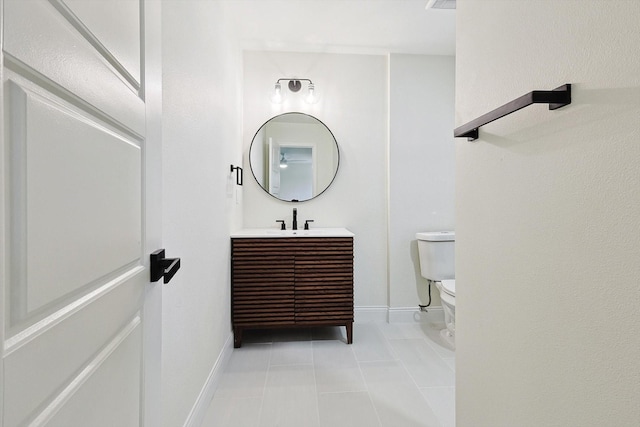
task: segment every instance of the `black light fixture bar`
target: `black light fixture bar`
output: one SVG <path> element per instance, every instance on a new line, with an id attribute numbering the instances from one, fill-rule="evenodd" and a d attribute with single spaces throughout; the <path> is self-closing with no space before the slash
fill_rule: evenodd
<path id="1" fill-rule="evenodd" d="M 454 137 L 467 137 L 470 142 L 478 138 L 480 127 L 532 104 L 549 104 L 549 110 L 554 110 L 562 107 L 571 104 L 571 84 L 565 84 L 551 91 L 536 90 L 528 93 L 495 109 L 490 112 L 483 115 L 474 120 L 459 127 L 454 130 Z"/>

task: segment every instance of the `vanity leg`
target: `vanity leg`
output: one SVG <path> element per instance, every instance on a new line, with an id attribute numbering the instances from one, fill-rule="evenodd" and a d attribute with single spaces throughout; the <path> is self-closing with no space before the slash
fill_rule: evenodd
<path id="1" fill-rule="evenodd" d="M 240 327 L 234 327 L 234 348 L 240 348 L 241 346 L 243 329 Z"/>
<path id="2" fill-rule="evenodd" d="M 346 327 L 347 339 L 347 344 L 352 344 L 353 340 L 353 323 L 351 322 L 352 323 L 348 323 L 344 326 Z"/>

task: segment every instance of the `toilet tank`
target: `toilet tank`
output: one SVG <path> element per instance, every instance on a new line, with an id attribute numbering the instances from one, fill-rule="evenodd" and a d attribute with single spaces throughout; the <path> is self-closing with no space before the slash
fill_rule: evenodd
<path id="1" fill-rule="evenodd" d="M 426 279 L 437 281 L 451 279 L 455 279 L 455 232 L 451 231 L 440 231 L 438 232 L 422 232 L 416 234 L 418 245 L 421 274 Z"/>

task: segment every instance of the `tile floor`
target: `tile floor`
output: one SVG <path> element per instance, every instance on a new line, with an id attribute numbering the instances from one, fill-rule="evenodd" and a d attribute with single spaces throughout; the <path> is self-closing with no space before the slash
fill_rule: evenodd
<path id="1" fill-rule="evenodd" d="M 455 383 L 455 354 L 438 335 L 443 324 L 393 323 L 355 323 L 354 328 L 354 343 L 347 346 L 344 328 L 329 328 L 280 330 L 246 331 L 242 348 L 234 350 L 202 425 L 206 427 L 412 427 L 454 427 Z"/>

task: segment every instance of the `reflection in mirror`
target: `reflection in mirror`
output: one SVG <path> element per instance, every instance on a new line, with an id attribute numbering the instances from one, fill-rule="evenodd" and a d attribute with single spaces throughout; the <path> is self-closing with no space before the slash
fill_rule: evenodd
<path id="1" fill-rule="evenodd" d="M 285 201 L 304 201 L 314 198 L 326 190 L 335 178 L 339 164 L 339 152 L 336 140 L 330 130 L 318 118 L 302 113 L 286 113 L 268 120 L 256 133 L 252 142 L 249 155 L 251 170 L 258 184 L 272 196 Z"/>

